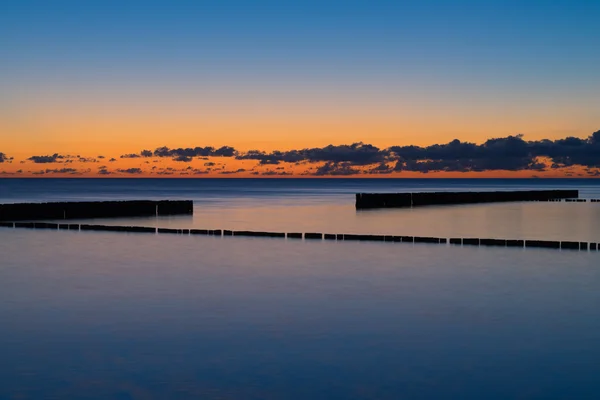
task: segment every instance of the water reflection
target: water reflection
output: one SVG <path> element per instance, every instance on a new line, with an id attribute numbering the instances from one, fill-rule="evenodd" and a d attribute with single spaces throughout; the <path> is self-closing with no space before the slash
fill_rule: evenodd
<path id="1" fill-rule="evenodd" d="M 600 367 L 600 324 L 596 319 L 600 279 L 596 253 L 537 250 L 489 249 L 372 243 L 334 243 L 242 238 L 233 239 L 187 236 L 163 236 L 85 232 L 0 231 L 0 326 L 0 398 L 162 399 L 167 398 L 331 399 L 397 398 L 594 398 L 600 391 L 595 371 Z"/>

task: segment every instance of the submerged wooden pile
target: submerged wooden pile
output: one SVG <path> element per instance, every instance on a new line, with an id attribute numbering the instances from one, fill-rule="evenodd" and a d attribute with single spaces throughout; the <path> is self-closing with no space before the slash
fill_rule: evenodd
<path id="1" fill-rule="evenodd" d="M 0 222 L 0 227 L 17 228 L 88 231 L 124 232 L 162 234 L 197 235 L 205 235 L 222 237 L 237 236 L 252 237 L 315 240 L 387 242 L 402 243 L 420 243 L 471 246 L 486 246 L 524 248 L 541 248 L 571 250 L 588 250 L 593 251 L 600 250 L 600 244 L 593 242 L 502 239 L 476 238 L 449 238 L 360 234 L 339 234 L 310 232 L 306 233 L 291 232 L 293 233 L 258 231 L 236 231 L 228 230 L 159 228 L 138 226 L 123 226 L 80 224 L 64 224 L 41 222 Z"/>
<path id="2" fill-rule="evenodd" d="M 525 248 L 539 248 L 581 250 L 600 250 L 600 244 L 591 242 L 475 238 L 451 238 L 358 234 L 340 234 L 309 232 L 305 233 L 293 232 L 239 231 L 215 229 L 183 229 L 150 227 L 43 222 L 40 220 L 56 220 L 159 216 L 185 214 L 193 215 L 193 202 L 189 200 L 164 200 L 158 201 L 139 200 L 131 201 L 31 203 L 25 204 L 0 204 L 0 227 L 57 230 L 123 232 L 140 233 L 224 236 L 236 236 L 317 240 L 356 241 L 371 241 L 405 243 L 422 243 L 470 246 L 487 246 Z M 430 193 L 412 194 L 366 194 L 369 204 L 378 204 L 382 203 L 386 206 L 401 206 L 409 198 L 412 205 L 416 201 L 418 205 L 435 204 L 448 204 L 452 201 L 469 201 L 459 193 Z M 538 191 L 534 192 L 520 192 L 519 198 L 530 196 L 530 200 L 537 196 L 547 197 L 549 201 L 556 201 L 561 196 L 578 196 L 578 191 Z M 485 197 L 475 192 L 472 201 L 490 199 L 499 192 L 488 192 Z M 504 199 L 512 199 L 515 192 L 506 192 Z M 583 199 L 569 200 L 580 201 Z"/>
<path id="3" fill-rule="evenodd" d="M 193 214 L 193 200 L 162 200 L 158 201 L 144 200 L 135 200 L 133 201 L 64 202 L 34 203 L 0 204 L 0 221 L 48 220 L 107 218 L 159 216 Z"/>
<path id="4" fill-rule="evenodd" d="M 534 191 L 499 191 L 477 192 L 433 192 L 411 193 L 356 193 L 356 209 L 413 207 L 432 205 L 452 205 L 486 203 L 503 202 L 530 201 L 552 201 L 562 199 L 577 199 L 579 196 L 579 190 L 538 190 Z"/>

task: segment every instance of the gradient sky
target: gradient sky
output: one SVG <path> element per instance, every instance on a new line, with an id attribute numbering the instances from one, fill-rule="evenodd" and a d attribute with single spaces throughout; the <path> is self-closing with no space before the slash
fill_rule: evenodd
<path id="1" fill-rule="evenodd" d="M 109 170 L 140 168 L 145 175 L 151 171 L 137 160 L 118 158 L 122 155 L 160 147 L 232 146 L 238 150 L 285 150 L 364 142 L 380 147 L 447 143 L 456 138 L 477 143 L 522 132 L 526 140 L 557 139 L 571 136 L 586 138 L 600 127 L 600 1 L 300 1 L 296 2 L 272 1 L 49 1 L 5 0 L 0 5 L 0 152 L 14 160 L 0 164 L 0 171 L 30 175 L 41 168 L 26 160 L 32 156 L 60 154 L 115 158 Z M 231 159 L 228 170 L 253 168 Z M 194 160 L 194 170 L 208 160 Z M 79 172 L 90 169 L 74 162 Z M 164 169 L 172 162 L 160 159 Z M 95 165 L 86 175 L 97 174 Z"/>

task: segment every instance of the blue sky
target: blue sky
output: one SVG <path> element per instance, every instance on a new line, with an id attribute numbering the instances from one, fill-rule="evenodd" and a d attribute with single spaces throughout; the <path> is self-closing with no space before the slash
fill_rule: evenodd
<path id="1" fill-rule="evenodd" d="M 265 78 L 274 73 L 278 75 L 294 74 L 329 77 L 337 73 L 347 73 L 353 79 L 367 79 L 374 74 L 400 74 L 429 75 L 433 78 L 447 77 L 468 81 L 496 76 L 501 81 L 511 79 L 515 84 L 532 79 L 552 84 L 561 79 L 577 82 L 586 79 L 598 80 L 595 67 L 600 59 L 598 48 L 600 40 L 600 1 L 393 1 L 296 2 L 266 1 L 163 2 L 151 1 L 25 1 L 3 1 L 0 11 L 1 48 L 4 55 L 4 79 L 45 78 L 72 73 L 83 78 L 108 70 L 114 75 L 124 77 L 135 75 L 141 70 L 152 76 L 173 79 L 180 77 L 200 77 L 204 74 L 251 76 Z"/>
<path id="2" fill-rule="evenodd" d="M 481 143 L 489 138 L 524 133 L 528 139 L 586 137 L 600 128 L 600 1 L 209 1 L 18 1 L 0 2 L 0 116 L 0 151 L 24 156 L 30 150 L 47 153 L 84 151 L 86 147 L 119 148 L 122 153 L 138 151 L 140 147 L 230 145 L 245 149 L 295 148 L 365 141 L 381 146 L 444 143 L 456 138 Z"/>

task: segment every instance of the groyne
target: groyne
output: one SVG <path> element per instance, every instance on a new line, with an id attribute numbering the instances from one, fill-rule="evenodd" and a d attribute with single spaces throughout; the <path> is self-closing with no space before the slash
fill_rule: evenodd
<path id="1" fill-rule="evenodd" d="M 0 222 L 0 228 L 18 228 L 52 230 L 123 232 L 136 233 L 190 235 L 202 235 L 218 237 L 244 237 L 296 239 L 310 241 L 349 241 L 388 242 L 410 244 L 414 245 L 423 244 L 429 244 L 453 246 L 499 247 L 518 248 L 533 248 L 586 251 L 600 251 L 600 243 L 592 242 L 568 241 L 554 241 L 525 239 L 475 238 L 447 238 L 433 237 L 343 233 L 339 234 L 311 232 L 304 233 L 294 232 L 244 231 L 213 229 L 194 229 L 162 228 L 138 226 L 96 225 L 90 224 L 60 224 L 35 221 L 36 222 Z"/>
<path id="2" fill-rule="evenodd" d="M 553 201 L 565 199 L 574 199 L 579 202 L 579 190 L 537 190 L 535 191 L 499 191 L 477 192 L 429 192 L 407 193 L 356 193 L 356 209 L 389 208 L 396 208 L 413 207 L 433 205 L 452 205 L 486 203 L 526 201 Z"/>
<path id="3" fill-rule="evenodd" d="M 163 200 L 159 201 L 143 200 L 135 200 L 133 201 L 62 202 L 32 203 L 0 204 L 0 221 L 13 221 L 85 219 L 131 217 L 140 217 L 193 214 L 193 200 Z"/>

